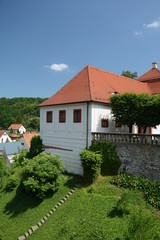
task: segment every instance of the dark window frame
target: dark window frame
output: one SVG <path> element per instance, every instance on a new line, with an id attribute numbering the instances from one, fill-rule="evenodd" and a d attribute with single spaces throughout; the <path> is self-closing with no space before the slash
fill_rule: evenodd
<path id="1" fill-rule="evenodd" d="M 66 123 L 66 110 L 59 110 L 59 123 Z M 61 116 L 62 113 L 64 113 L 65 115 L 64 115 L 64 120 L 62 119 L 63 117 Z M 62 118 L 61 117 L 62 117 Z"/>
<path id="2" fill-rule="evenodd" d="M 52 123 L 53 122 L 53 111 L 48 111 L 46 112 L 46 123 Z M 50 114 L 51 114 L 51 115 Z M 50 115 L 50 116 L 49 116 Z"/>
<path id="3" fill-rule="evenodd" d="M 102 118 L 101 121 L 101 128 L 108 128 L 109 126 L 109 119 L 107 118 Z M 106 125 L 106 123 L 107 123 L 107 124 Z"/>
<path id="4" fill-rule="evenodd" d="M 76 123 L 81 123 L 82 117 L 82 113 L 81 109 L 74 109 L 73 112 L 73 122 Z M 79 114 L 80 112 L 80 119 L 79 116 L 76 114 Z"/>

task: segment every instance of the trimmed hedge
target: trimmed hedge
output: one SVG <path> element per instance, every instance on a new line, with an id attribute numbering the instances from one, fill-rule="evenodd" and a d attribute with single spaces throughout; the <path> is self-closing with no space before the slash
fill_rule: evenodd
<path id="1" fill-rule="evenodd" d="M 116 147 L 112 142 L 106 141 L 92 141 L 91 145 L 88 149 L 94 152 L 98 152 L 102 154 L 102 159 L 101 174 L 104 175 L 116 175 L 118 174 L 118 170 L 121 165 L 121 162 L 117 154 Z"/>
<path id="2" fill-rule="evenodd" d="M 83 167 L 84 173 L 84 182 L 89 184 L 96 180 L 100 174 L 101 170 L 102 157 L 101 154 L 95 153 L 88 150 L 83 150 L 80 154 L 81 159 L 81 163 Z"/>
<path id="3" fill-rule="evenodd" d="M 113 177 L 113 178 L 111 181 L 111 183 L 116 185 L 119 187 L 127 188 L 132 189 L 137 189 L 143 192 L 144 196 L 144 197 L 147 201 L 149 203 L 154 207 L 158 208 L 160 211 L 160 183 L 155 181 L 149 180 L 151 179 L 146 179 L 143 177 L 138 178 L 134 176 L 127 174 L 121 174 L 121 175 Z"/>

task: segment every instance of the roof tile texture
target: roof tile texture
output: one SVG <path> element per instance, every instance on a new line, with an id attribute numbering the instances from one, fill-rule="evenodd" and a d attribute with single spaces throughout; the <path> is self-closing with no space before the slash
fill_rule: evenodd
<path id="1" fill-rule="evenodd" d="M 39 105 L 40 107 L 53 105 L 73 103 L 92 101 L 107 103 L 109 103 L 109 99 L 114 92 L 123 93 L 127 92 L 144 93 L 151 93 L 150 89 L 147 84 L 148 83 L 143 83 L 139 81 L 133 80 L 129 78 L 125 77 L 103 70 L 93 67 L 87 66 L 62 88 L 58 92 L 48 99 Z"/>

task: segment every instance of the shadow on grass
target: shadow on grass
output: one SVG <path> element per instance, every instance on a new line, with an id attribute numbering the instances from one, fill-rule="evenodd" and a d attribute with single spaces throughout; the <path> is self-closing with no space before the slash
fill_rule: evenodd
<path id="1" fill-rule="evenodd" d="M 108 217 L 112 218 L 117 217 L 122 218 L 124 216 L 124 212 L 121 210 L 120 210 L 116 207 L 114 207 L 113 210 L 108 213 Z"/>
<path id="2" fill-rule="evenodd" d="M 9 202 L 6 205 L 4 211 L 5 214 L 10 215 L 12 215 L 9 217 L 15 217 L 20 214 L 24 212 L 28 209 L 37 207 L 43 200 L 40 199 L 35 196 L 30 194 L 26 194 L 20 185 L 17 189 L 15 197 Z"/>
<path id="3" fill-rule="evenodd" d="M 71 188 L 75 187 L 79 187 L 83 186 L 83 178 L 81 176 L 72 174 L 65 172 L 64 175 L 64 179 L 66 176 L 67 180 L 64 185 L 65 186 L 66 186 L 71 189 Z"/>

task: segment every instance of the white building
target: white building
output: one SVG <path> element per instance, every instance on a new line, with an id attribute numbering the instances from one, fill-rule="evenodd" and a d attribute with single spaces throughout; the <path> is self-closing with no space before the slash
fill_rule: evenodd
<path id="1" fill-rule="evenodd" d="M 0 130 L 0 143 L 11 142 L 12 142 L 12 140 L 9 135 L 8 135 L 6 131 L 2 130 Z"/>
<path id="2" fill-rule="evenodd" d="M 134 80 L 93 67 L 87 66 L 53 96 L 41 104 L 40 105 L 40 135 L 46 150 L 54 154 L 59 154 L 65 165 L 65 170 L 78 174 L 82 174 L 82 169 L 80 161 L 79 152 L 91 144 L 92 136 L 92 132 L 128 132 L 128 126 L 116 126 L 116 125 L 112 118 L 111 109 L 109 99 L 112 95 L 117 93 L 121 94 L 126 92 L 145 93 L 151 94 L 151 85 L 149 86 L 147 82 Z M 158 70 L 159 76 L 160 77 L 160 70 L 151 68 L 153 71 Z M 160 84 L 160 78 L 158 83 Z"/>
<path id="3" fill-rule="evenodd" d="M 17 134 L 18 133 L 22 134 L 26 132 L 26 131 L 25 127 L 21 124 L 11 124 L 9 128 L 8 129 L 8 130 L 12 130 L 13 132 L 13 133 Z"/>

